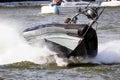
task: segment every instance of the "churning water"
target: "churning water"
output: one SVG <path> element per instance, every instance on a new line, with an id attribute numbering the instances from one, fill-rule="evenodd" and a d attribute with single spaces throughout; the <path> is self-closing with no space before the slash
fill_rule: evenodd
<path id="1" fill-rule="evenodd" d="M 119 76 L 120 72 L 120 64 L 119 66 L 120 60 L 120 46 L 119 48 L 120 42 L 120 14 L 119 16 L 120 9 L 119 7 L 113 8 L 106 8 L 105 10 L 98 21 L 98 25 L 97 29 L 99 44 L 99 51 L 97 56 L 93 59 L 87 60 L 93 63 L 97 63 L 102 64 L 100 65 L 91 65 L 89 64 L 85 65 L 79 64 L 72 67 L 63 67 L 61 68 L 56 66 L 63 66 L 67 65 L 67 62 L 64 62 L 64 60 L 60 58 L 56 57 L 56 53 L 53 52 L 48 49 L 47 49 L 45 45 L 39 45 L 39 47 L 29 45 L 35 42 L 31 40 L 29 43 L 24 37 L 23 38 L 22 31 L 29 27 L 31 27 L 43 24 L 50 23 L 63 23 L 65 18 L 68 17 L 72 17 L 76 14 L 74 12 L 72 13 L 67 13 L 59 15 L 52 14 L 48 15 L 37 15 L 40 11 L 40 7 L 39 6 L 35 7 L 36 6 L 32 7 L 0 7 L 0 66 L 0 75 L 1 79 L 10 80 L 67 80 L 67 79 L 71 80 L 75 79 L 76 80 L 87 80 L 85 79 L 92 80 L 119 80 L 120 78 Z M 88 21 L 86 17 L 80 16 L 79 17 L 79 22 L 77 23 L 85 23 Z M 102 65 L 104 63 L 105 64 L 113 64 L 111 65 Z"/>

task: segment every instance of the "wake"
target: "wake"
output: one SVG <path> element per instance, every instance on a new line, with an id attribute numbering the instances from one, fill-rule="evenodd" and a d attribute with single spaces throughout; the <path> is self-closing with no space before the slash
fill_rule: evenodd
<path id="1" fill-rule="evenodd" d="M 120 63 L 120 46 L 119 48 L 120 44 L 120 40 L 116 40 L 106 43 L 100 45 L 98 50 L 99 50 L 98 54 L 95 58 L 94 60 L 99 62 L 102 63 L 109 64 L 116 63 Z"/>

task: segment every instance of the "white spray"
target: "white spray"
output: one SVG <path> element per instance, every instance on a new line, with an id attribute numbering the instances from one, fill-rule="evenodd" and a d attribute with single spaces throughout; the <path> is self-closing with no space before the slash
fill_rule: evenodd
<path id="1" fill-rule="evenodd" d="M 0 20 L 1 21 L 0 26 L 0 65 L 7 64 L 9 64 L 17 62 L 25 61 L 29 61 L 39 64 L 44 64 L 53 62 L 57 63 L 58 66 L 64 66 L 68 64 L 68 62 L 63 59 L 56 56 L 56 53 L 55 53 L 51 51 L 46 47 L 45 46 L 41 48 L 37 47 L 34 47 L 28 44 L 27 42 L 20 33 L 21 33 L 21 25 L 17 24 L 15 24 L 18 22 L 14 21 L 16 23 L 12 23 L 7 21 Z M 90 60 L 90 62 L 100 63 L 104 63 L 108 64 L 113 63 L 120 63 L 120 46 L 119 48 L 120 41 L 118 40 L 119 41 L 114 41 L 107 43 L 104 44 L 99 46 L 99 50 L 98 54 L 95 58 Z M 42 44 L 41 46 L 43 46 Z"/>
<path id="2" fill-rule="evenodd" d="M 96 61 L 100 63 L 110 64 L 115 63 L 120 63 L 120 46 L 119 48 L 120 44 L 120 41 L 119 40 L 116 40 L 106 43 L 100 45 L 98 50 L 99 50 L 98 54 L 95 58 L 94 61 Z"/>
<path id="3" fill-rule="evenodd" d="M 42 64 L 48 63 L 53 60 L 49 60 L 48 56 L 54 55 L 57 54 L 53 52 L 48 50 L 46 47 L 41 48 L 30 46 L 20 33 L 21 32 L 20 30 L 22 26 L 18 25 L 20 24 L 15 24 L 18 22 L 14 21 L 14 23 L 11 23 L 11 20 L 8 21 L 4 20 L 6 21 L 1 20 L 3 21 L 0 20 L 1 21 L 0 26 L 0 65 L 5 64 L 9 64 L 17 62 L 26 61 L 30 61 L 35 63 Z"/>

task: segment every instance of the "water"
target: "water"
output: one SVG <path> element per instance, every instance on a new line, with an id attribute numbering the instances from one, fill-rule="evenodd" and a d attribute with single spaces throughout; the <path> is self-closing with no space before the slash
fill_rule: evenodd
<path id="1" fill-rule="evenodd" d="M 79 80 L 114 80 L 119 80 L 120 78 L 119 76 L 120 72 L 120 64 L 119 66 L 120 60 L 120 46 L 119 48 L 120 40 L 120 26 L 119 28 L 120 22 L 119 16 L 120 9 L 119 7 L 113 8 L 106 8 L 104 12 L 98 21 L 99 25 L 98 24 L 97 30 L 99 42 L 99 52 L 97 56 L 92 60 L 90 61 L 97 63 L 103 63 L 98 65 L 94 64 L 78 64 L 67 67 L 64 67 L 65 63 L 66 64 L 63 60 L 53 56 L 53 55 L 57 54 L 53 52 L 48 50 L 44 45 L 40 45 L 40 47 L 31 46 L 22 35 L 22 31 L 27 28 L 30 27 L 36 26 L 42 24 L 53 23 L 63 23 L 65 18 L 67 17 L 71 17 L 75 15 L 75 13 L 67 13 L 59 15 L 53 15 L 55 14 L 49 15 L 39 15 L 37 14 L 41 11 L 39 6 L 29 6 L 27 7 L 0 7 L 0 59 L 0 79 L 9 80 L 67 80 L 65 79 L 74 80 L 72 79 Z M 86 23 L 87 19 L 86 17 L 80 16 L 79 17 L 79 22 L 77 23 Z M 64 65 L 60 68 L 59 65 Z"/>

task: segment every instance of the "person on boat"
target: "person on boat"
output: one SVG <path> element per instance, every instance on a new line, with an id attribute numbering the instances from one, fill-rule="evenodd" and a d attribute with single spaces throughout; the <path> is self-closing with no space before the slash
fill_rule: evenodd
<path id="1" fill-rule="evenodd" d="M 50 0 L 50 4 L 51 2 L 53 7 L 55 4 L 56 6 L 60 6 L 63 1 L 64 0 Z"/>
<path id="2" fill-rule="evenodd" d="M 78 19 L 77 16 L 75 16 L 71 19 L 72 18 L 66 18 L 64 21 L 64 23 L 71 24 L 71 23 L 76 24 Z"/>

